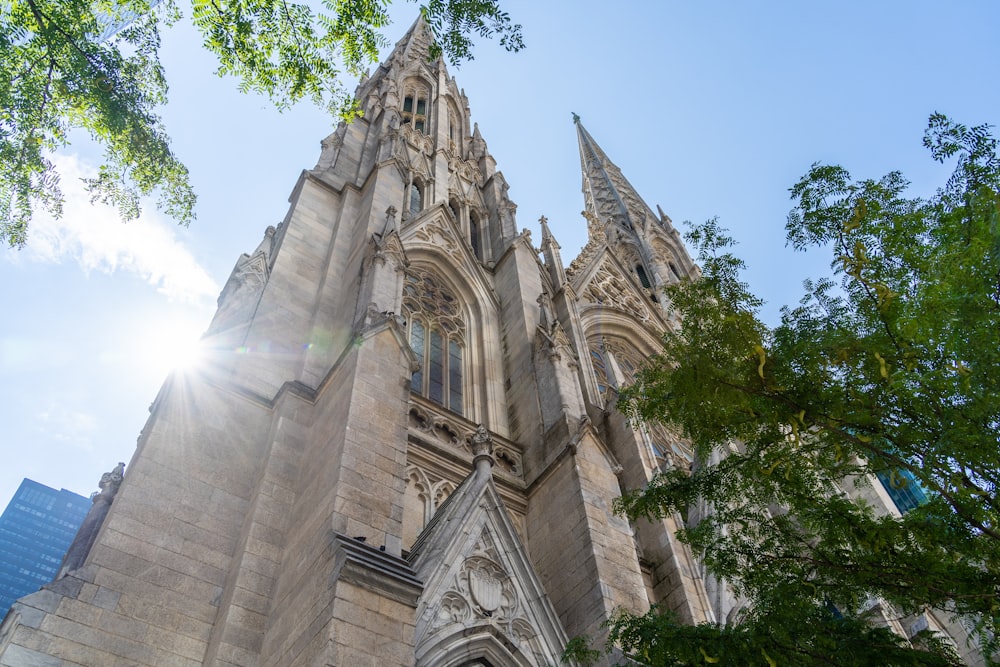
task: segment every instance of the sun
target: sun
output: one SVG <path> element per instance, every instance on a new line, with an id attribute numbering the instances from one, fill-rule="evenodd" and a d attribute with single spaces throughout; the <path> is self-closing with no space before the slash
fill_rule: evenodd
<path id="1" fill-rule="evenodd" d="M 153 322 L 149 322 L 144 336 L 145 342 L 139 354 L 139 363 L 144 366 L 146 371 L 162 378 L 174 372 L 195 370 L 203 359 L 203 348 L 200 338 L 204 328 L 203 322 L 181 317 L 162 317 Z"/>

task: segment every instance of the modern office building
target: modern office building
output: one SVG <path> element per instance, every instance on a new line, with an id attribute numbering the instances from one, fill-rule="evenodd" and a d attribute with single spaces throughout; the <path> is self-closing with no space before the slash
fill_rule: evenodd
<path id="1" fill-rule="evenodd" d="M 57 490 L 25 478 L 0 518 L 0 619 L 15 600 L 37 590 L 55 577 L 64 556 L 92 504 L 89 499 L 65 489 Z"/>

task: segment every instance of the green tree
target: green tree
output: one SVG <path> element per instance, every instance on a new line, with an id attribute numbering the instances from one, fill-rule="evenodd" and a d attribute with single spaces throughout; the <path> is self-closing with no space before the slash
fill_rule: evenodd
<path id="1" fill-rule="evenodd" d="M 897 172 L 876 180 L 854 181 L 842 167 L 816 165 L 790 190 L 796 203 L 785 227 L 793 247 L 832 253 L 835 278 L 808 282 L 800 306 L 783 309 L 780 325 L 769 329 L 756 315 L 761 302 L 739 278 L 743 263 L 730 252 L 732 241 L 714 220 L 694 228 L 687 236 L 699 253 L 703 277 L 666 288 L 682 323 L 678 331 L 665 334 L 662 351 L 622 395 L 620 404 L 635 421 L 663 421 L 691 440 L 699 462 L 691 473 L 673 470 L 621 498 L 618 507 L 632 518 L 682 512 L 700 500 L 713 509 L 705 519 L 682 530 L 680 538 L 748 603 L 740 625 L 683 627 L 659 609 L 639 618 L 624 613 L 612 623 L 611 639 L 628 654 L 651 665 L 732 664 L 786 665 L 955 664 L 959 658 L 927 631 L 909 642 L 873 624 L 866 612 L 874 599 L 883 601 L 892 614 L 914 615 L 928 608 L 970 624 L 989 656 L 997 650 L 1000 615 L 1000 313 L 1000 169 L 996 142 L 986 126 L 966 127 L 934 113 L 923 140 L 935 160 L 957 162 L 952 177 L 928 199 L 907 197 L 908 182 Z M 894 490 L 918 484 L 927 501 L 901 516 L 880 513 L 862 498 L 879 473 Z"/>
<path id="2" fill-rule="evenodd" d="M 86 183 L 94 199 L 116 205 L 125 220 L 138 216 L 140 197 L 158 193 L 158 206 L 183 225 L 193 219 L 195 199 L 185 167 L 171 151 L 169 137 L 155 110 L 166 101 L 167 83 L 158 56 L 161 28 L 181 18 L 174 0 L 11 0 L 0 4 L 0 237 L 12 246 L 23 246 L 32 214 L 41 208 L 59 216 L 62 204 L 58 175 L 49 156 L 68 143 L 72 131 L 84 131 L 106 151 L 98 176 Z M 219 58 L 219 75 L 235 75 L 242 91 L 265 94 L 281 109 L 306 98 L 347 120 L 357 115 L 359 110 L 344 84 L 344 75 L 356 76 L 378 57 L 378 49 L 387 43 L 380 30 L 388 25 L 388 0 L 322 0 L 326 14 L 287 0 L 191 0 L 191 20 L 203 36 L 204 47 Z M 499 7 L 498 0 L 430 0 L 419 8 L 437 38 L 434 56 L 443 54 L 453 61 L 471 58 L 472 36 L 497 37 L 506 49 L 516 51 L 522 47 L 520 28 Z"/>

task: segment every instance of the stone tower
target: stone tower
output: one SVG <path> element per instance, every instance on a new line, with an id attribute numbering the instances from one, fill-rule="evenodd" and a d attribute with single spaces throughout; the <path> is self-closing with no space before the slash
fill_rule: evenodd
<path id="1" fill-rule="evenodd" d="M 618 606 L 641 612 L 662 601 L 689 622 L 724 619 L 733 604 L 673 537 L 677 518 L 631 524 L 610 509 L 622 489 L 641 486 L 661 467 L 690 465 L 688 446 L 664 430 L 635 430 L 614 407 L 618 391 L 674 322 L 659 287 L 697 272 L 669 218 L 647 206 L 576 118 L 589 242 L 568 268 L 544 217 L 539 248 L 517 224 L 507 185 L 471 116 L 468 101 L 440 60 L 428 60 L 429 31 L 419 19 L 376 72 L 357 88 L 365 116 L 324 139 L 318 165 L 299 176 L 285 220 L 235 265 L 206 338 L 209 360 L 200 370 L 173 376 L 158 394 L 122 483 L 88 548 L 60 579 L 16 604 L 0 631 L 0 665 L 232 665 L 488 667 L 556 665 L 568 637 L 585 634 L 601 638 L 604 622 Z"/>

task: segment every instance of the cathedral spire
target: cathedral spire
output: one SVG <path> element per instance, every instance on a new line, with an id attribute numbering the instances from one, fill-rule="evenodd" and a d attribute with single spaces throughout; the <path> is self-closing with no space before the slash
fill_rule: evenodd
<path id="1" fill-rule="evenodd" d="M 580 117 L 574 113 L 573 117 L 577 130 L 583 179 L 583 189 L 587 211 L 606 228 L 613 224 L 623 230 L 632 230 L 645 227 L 647 220 L 656 218 L 618 168 L 607 156 L 580 121 Z"/>
<path id="2" fill-rule="evenodd" d="M 434 40 L 431 31 L 424 18 L 422 13 L 420 13 L 405 35 L 397 42 L 389 59 L 390 62 L 401 56 L 407 60 L 419 58 L 426 62 L 429 58 L 430 46 Z"/>

